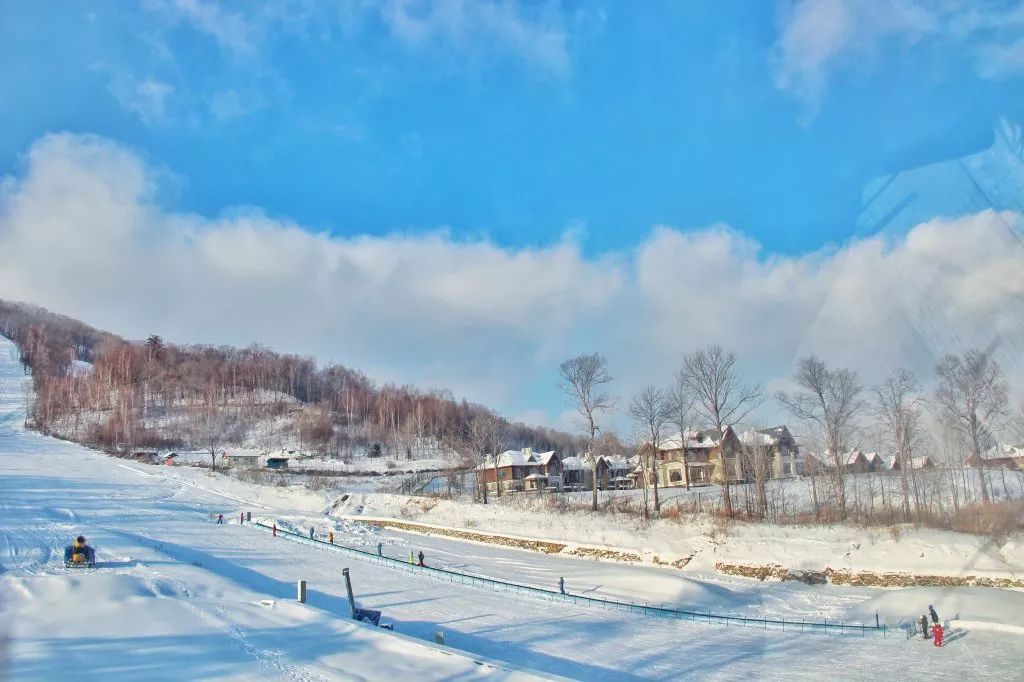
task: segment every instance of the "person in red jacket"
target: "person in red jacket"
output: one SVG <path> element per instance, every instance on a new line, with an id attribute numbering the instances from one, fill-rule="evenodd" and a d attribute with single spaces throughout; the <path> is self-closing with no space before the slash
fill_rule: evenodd
<path id="1" fill-rule="evenodd" d="M 943 633 L 943 628 L 941 623 L 936 623 L 932 625 L 932 629 L 934 638 L 934 646 L 938 647 L 942 647 Z"/>

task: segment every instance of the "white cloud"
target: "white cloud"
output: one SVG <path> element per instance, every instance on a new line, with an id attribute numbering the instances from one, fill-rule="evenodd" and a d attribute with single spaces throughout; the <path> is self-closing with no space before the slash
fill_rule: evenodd
<path id="1" fill-rule="evenodd" d="M 885 3 L 856 0 L 796 0 L 780 4 L 778 39 L 774 47 L 771 63 L 776 86 L 791 91 L 813 110 L 834 74 L 846 70 L 869 68 L 878 62 L 885 48 L 896 48 L 903 54 L 917 46 L 936 46 L 939 54 L 965 55 L 974 62 L 979 75 L 991 78 L 1005 78 L 1024 74 L 1019 37 L 1024 21 L 1024 2 L 967 2 L 963 0 L 891 0 Z"/>
<path id="2" fill-rule="evenodd" d="M 111 83 L 110 90 L 122 107 L 139 117 L 146 125 L 161 124 L 166 120 L 166 107 L 168 98 L 174 91 L 174 87 L 168 83 L 150 78 L 136 81 L 123 77 L 115 77 Z"/>
<path id="3" fill-rule="evenodd" d="M 565 75 L 569 70 L 569 58 L 566 45 L 567 37 L 559 13 L 551 10 L 535 12 L 529 17 L 516 0 L 388 0 L 380 5 L 380 16 L 391 35 L 408 44 L 417 47 L 441 45 L 463 53 L 489 49 L 503 50 L 544 68 L 557 75 Z"/>
<path id="4" fill-rule="evenodd" d="M 659 226 L 633 250 L 594 258 L 584 256 L 572 235 L 540 248 L 504 248 L 485 240 L 462 241 L 445 232 L 347 237 L 311 233 L 298 225 L 251 209 L 213 218 L 166 210 L 156 200 L 159 176 L 130 151 L 102 138 L 64 134 L 42 137 L 27 153 L 24 173 L 0 183 L 0 296 L 34 302 L 136 338 L 157 332 L 172 340 L 245 344 L 256 340 L 290 352 L 309 352 L 363 369 L 375 378 L 451 388 L 455 393 L 533 418 L 543 409 L 549 423 L 564 424 L 553 375 L 559 361 L 577 352 L 597 350 L 609 355 L 617 394 L 625 396 L 644 382 L 666 383 L 683 353 L 702 343 L 720 343 L 736 351 L 752 378 L 768 382 L 788 374 L 797 355 L 813 351 L 835 363 L 858 368 L 871 383 L 899 364 L 928 375 L 938 354 L 1002 338 L 1004 363 L 1019 383 L 1024 377 L 1024 263 L 1017 215 L 989 212 L 920 224 L 902 238 L 857 240 L 843 247 L 799 256 L 765 254 L 760 245 L 722 225 L 690 232 Z"/>
<path id="5" fill-rule="evenodd" d="M 196 30 L 215 39 L 223 49 L 237 56 L 247 57 L 256 53 L 261 39 L 262 25 L 254 21 L 242 11 L 233 11 L 225 9 L 216 0 L 152 0 L 151 6 L 179 20 L 186 22 Z"/>

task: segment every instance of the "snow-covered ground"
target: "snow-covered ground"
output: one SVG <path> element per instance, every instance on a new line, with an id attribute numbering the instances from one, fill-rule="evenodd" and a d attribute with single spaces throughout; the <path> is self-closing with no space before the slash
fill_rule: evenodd
<path id="1" fill-rule="evenodd" d="M 20 367 L 9 359 L 10 344 L 0 340 L 0 626 L 8 629 L 9 675 L 14 679 L 56 679 L 74 670 L 74 679 L 464 679 L 527 676 L 530 671 L 579 679 L 811 679 L 825 675 L 845 679 L 922 676 L 943 679 L 1008 679 L 1024 664 L 1024 640 L 1019 632 L 1024 594 L 1005 590 L 892 590 L 761 582 L 703 572 L 601 562 L 368 528 L 349 519 L 332 517 L 322 494 L 297 489 L 256 486 L 191 467 L 156 467 L 124 462 L 81 447 L 24 431 Z M 919 615 L 931 602 L 951 624 L 948 647 L 939 650 L 920 640 L 825 636 L 659 620 L 437 582 L 426 577 L 347 559 L 333 552 L 284 540 L 237 524 L 242 509 L 298 529 L 334 530 L 337 541 L 370 547 L 381 541 L 393 557 L 422 549 L 429 563 L 551 588 L 562 575 L 570 591 L 737 613 L 793 618 L 871 620 L 876 609 L 892 620 Z M 348 565 L 360 606 L 382 610 L 395 634 L 351 623 L 340 571 Z M 97 548 L 100 565 L 93 571 L 63 569 L 59 549 L 76 533 L 85 533 Z M 338 507 L 353 514 L 377 497 L 352 495 Z M 294 581 L 308 580 L 309 604 L 294 603 Z M 446 650 L 429 643 L 438 629 L 445 632 Z M 809 545 L 793 528 L 792 544 L 799 552 Z M 222 512 L 229 523 L 217 525 L 211 516 Z M 600 539 L 582 535 L 576 541 L 596 544 Z"/>

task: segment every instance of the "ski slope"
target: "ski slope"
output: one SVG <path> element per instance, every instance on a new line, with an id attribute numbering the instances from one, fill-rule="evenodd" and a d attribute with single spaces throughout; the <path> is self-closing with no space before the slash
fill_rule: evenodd
<path id="1" fill-rule="evenodd" d="M 315 513 L 301 500 L 291 509 L 284 494 L 252 504 L 244 493 L 217 489 L 221 477 L 195 470 L 171 470 L 127 463 L 73 444 L 23 430 L 23 376 L 8 341 L 0 341 L 0 628 L 7 628 L 7 671 L 12 679 L 57 679 L 73 667 L 75 679 L 452 679 L 523 679 L 538 675 L 583 679 L 811 679 L 827 675 L 844 679 L 926 676 L 942 679 L 1007 679 L 1024 665 L 1024 639 L 1010 627 L 952 627 L 949 646 L 939 650 L 919 640 L 823 636 L 660 620 L 545 601 L 434 581 L 427 577 L 367 564 L 240 526 L 235 519 L 243 508 L 297 527 L 336 528 L 336 541 L 370 547 L 381 541 L 394 557 L 422 547 L 429 561 L 475 573 L 552 587 L 563 574 L 570 591 L 752 614 L 862 619 L 876 608 L 908 611 L 934 603 L 942 612 L 941 592 L 916 593 L 686 577 L 675 570 L 597 562 L 372 529 Z M 350 622 L 341 569 L 349 566 L 359 606 L 381 610 L 396 632 L 390 633 Z M 97 549 L 99 566 L 93 571 L 63 569 L 60 550 L 76 533 L 84 533 Z M 984 613 L 960 615 L 979 622 L 998 609 L 1022 613 L 1021 593 L 993 590 L 962 593 L 966 610 L 977 595 L 995 593 Z M 308 580 L 308 604 L 294 602 L 295 580 Z M 436 630 L 444 631 L 447 649 L 431 643 Z M 228 524 L 215 524 L 215 514 L 224 513 Z"/>

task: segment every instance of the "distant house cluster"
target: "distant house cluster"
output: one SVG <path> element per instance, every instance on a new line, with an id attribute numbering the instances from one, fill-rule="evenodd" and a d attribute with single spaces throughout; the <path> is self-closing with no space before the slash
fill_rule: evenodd
<path id="1" fill-rule="evenodd" d="M 843 454 L 838 458 L 839 464 L 844 472 L 853 474 L 875 472 L 888 472 L 899 471 L 902 467 L 901 460 L 895 455 L 888 455 L 884 456 L 877 452 L 865 453 L 859 450 L 853 450 Z M 836 459 L 828 451 L 820 454 L 807 454 L 802 458 L 799 469 L 801 474 L 810 475 L 831 473 L 836 470 Z M 930 469 L 935 467 L 934 461 L 929 456 L 914 456 L 907 463 L 909 469 Z"/>
<path id="2" fill-rule="evenodd" d="M 966 462 L 969 467 L 978 468 L 1024 470 L 1024 444 L 1015 445 L 1003 444 L 998 444 L 979 456 L 972 455 Z"/>
<path id="3" fill-rule="evenodd" d="M 581 490 L 591 490 L 595 483 L 593 460 L 586 454 L 580 454 L 562 459 L 555 451 L 535 452 L 530 447 L 519 450 L 508 450 L 497 455 L 485 454 L 484 462 L 477 467 L 478 480 L 491 493 L 500 494 L 508 492 Z M 597 456 L 597 489 L 619 489 L 632 487 L 634 481 L 630 478 L 631 464 L 624 456 Z"/>

